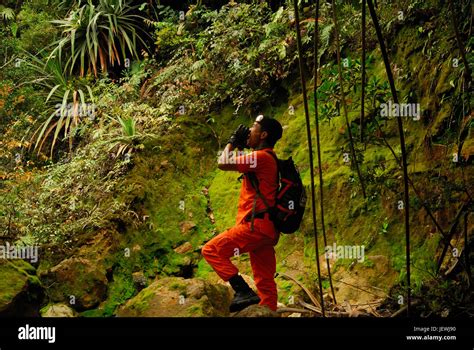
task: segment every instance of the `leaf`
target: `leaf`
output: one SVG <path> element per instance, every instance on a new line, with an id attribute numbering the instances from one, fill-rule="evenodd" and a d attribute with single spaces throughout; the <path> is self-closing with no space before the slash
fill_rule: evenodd
<path id="1" fill-rule="evenodd" d="M 18 24 L 16 23 L 12 23 L 10 26 L 12 35 L 15 37 L 17 36 Z"/>
<path id="2" fill-rule="evenodd" d="M 278 54 L 280 59 L 284 59 L 286 56 L 286 46 L 283 42 L 283 44 L 278 45 Z"/>
<path id="3" fill-rule="evenodd" d="M 0 5 L 0 18 L 6 21 L 13 20 L 15 17 L 15 13 L 13 9 L 6 7 L 5 7 L 2 5 Z"/>
<path id="4" fill-rule="evenodd" d="M 149 36 L 142 24 L 144 18 L 134 13 L 135 10 L 145 8 L 146 3 L 141 4 L 141 6 L 126 4 L 121 0 L 107 1 L 101 0 L 96 6 L 90 1 L 73 11 L 65 20 L 51 21 L 62 29 L 62 38 L 56 41 L 50 58 L 57 57 L 61 60 L 66 55 L 66 67 L 71 73 L 78 72 L 80 76 L 84 76 L 87 72 L 92 71 L 94 75 L 98 76 L 97 65 L 105 73 L 108 69 L 108 62 L 113 66 L 116 62 L 120 64 L 122 58 L 126 58 L 127 50 L 133 58 L 138 58 L 137 48 L 137 41 L 145 45 L 144 37 Z M 117 53 L 121 51 L 121 56 Z"/>

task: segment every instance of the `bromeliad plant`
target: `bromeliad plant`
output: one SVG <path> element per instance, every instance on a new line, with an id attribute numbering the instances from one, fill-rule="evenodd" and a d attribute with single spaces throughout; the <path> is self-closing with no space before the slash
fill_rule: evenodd
<path id="1" fill-rule="evenodd" d="M 98 65 L 102 72 L 107 72 L 109 66 L 120 64 L 126 60 L 138 57 L 138 48 L 140 43 L 146 48 L 143 38 L 147 35 L 143 30 L 142 17 L 137 14 L 137 6 L 132 6 L 130 0 L 86 0 L 74 2 L 74 8 L 65 19 L 52 22 L 60 25 L 63 30 L 63 37 L 52 44 L 53 48 L 45 60 L 37 57 L 31 57 L 29 65 L 41 76 L 34 81 L 45 89 L 45 99 L 47 107 L 47 118 L 36 131 L 33 136 L 35 148 L 39 153 L 52 132 L 51 157 L 61 131 L 64 131 L 64 138 L 69 138 L 69 147 L 71 151 L 74 132 L 84 116 L 93 117 L 94 109 L 92 90 L 89 85 L 91 74 L 98 77 Z M 79 74 L 78 79 L 73 74 Z"/>
<path id="2" fill-rule="evenodd" d="M 116 155 L 114 156 L 118 157 L 122 154 L 129 153 L 129 154 L 133 152 L 135 142 L 137 138 L 136 126 L 136 122 L 132 117 L 128 117 L 123 119 L 118 115 L 115 119 L 108 117 L 112 120 L 118 123 L 121 127 L 121 131 L 122 135 L 113 139 L 109 141 L 111 144 L 109 148 L 109 152 L 110 151 L 115 148 L 117 149 Z"/>
<path id="3" fill-rule="evenodd" d="M 60 58 L 58 60 L 67 59 L 64 69 L 71 74 L 77 70 L 82 78 L 87 72 L 92 72 L 97 78 L 99 65 L 102 72 L 107 72 L 109 65 L 113 66 L 117 63 L 119 65 L 127 59 L 138 58 L 137 46 L 140 42 L 146 49 L 144 38 L 148 35 L 143 29 L 144 18 L 137 14 L 138 6 L 132 6 L 130 0 L 100 0 L 96 6 L 92 0 L 89 0 L 71 11 L 68 17 L 62 20 L 52 21 L 63 29 L 63 37 L 53 44 L 54 48 L 50 54 L 48 59 Z"/>
<path id="4" fill-rule="evenodd" d="M 34 82 L 44 88 L 42 93 L 45 95 L 46 107 L 46 119 L 35 132 L 32 137 L 32 141 L 35 145 L 35 149 L 40 153 L 49 135 L 54 131 L 50 151 L 51 158 L 56 143 L 61 131 L 64 131 L 64 138 L 69 138 L 69 148 L 71 151 L 74 131 L 84 117 L 93 117 L 95 112 L 94 107 L 94 97 L 87 78 L 77 78 L 67 75 L 62 68 L 61 62 L 57 59 L 50 59 L 45 61 L 39 57 L 31 55 L 28 64 L 31 68 L 37 72 L 39 77 Z"/>
<path id="5" fill-rule="evenodd" d="M 157 139 L 157 134 L 143 133 L 137 130 L 136 124 L 136 120 L 130 116 L 123 118 L 117 115 L 116 117 L 107 116 L 114 124 L 118 124 L 120 127 L 120 135 L 116 136 L 117 132 L 113 131 L 105 136 L 112 137 L 102 142 L 110 145 L 107 151 L 114 151 L 115 155 L 115 158 L 126 154 L 130 155 L 136 150 L 143 149 L 144 147 L 143 140 Z"/>

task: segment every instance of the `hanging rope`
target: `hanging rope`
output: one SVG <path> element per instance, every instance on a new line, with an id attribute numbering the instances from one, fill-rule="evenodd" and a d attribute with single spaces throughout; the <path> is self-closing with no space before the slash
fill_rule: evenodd
<path id="1" fill-rule="evenodd" d="M 324 246 L 327 247 L 327 240 L 325 228 L 324 209 L 323 201 L 324 201 L 322 165 L 321 156 L 320 137 L 318 111 L 318 100 L 317 96 L 318 82 L 318 71 L 319 67 L 318 56 L 319 27 L 318 21 L 319 19 L 319 0 L 316 0 L 315 20 L 314 39 L 314 88 L 313 92 L 314 96 L 315 120 L 318 163 L 319 183 L 320 191 L 319 196 L 322 230 L 324 242 Z M 333 303 L 337 305 L 332 279 L 329 257 L 326 255 L 326 262 L 332 297 L 333 297 Z"/>
<path id="2" fill-rule="evenodd" d="M 342 71 L 342 67 L 340 53 L 340 49 L 339 34 L 337 17 L 336 8 L 334 0 L 332 0 L 332 5 L 335 35 L 336 37 L 336 44 L 337 48 L 336 50 L 338 67 L 339 75 L 339 81 L 341 92 L 340 96 L 344 114 L 346 125 L 348 131 L 350 147 L 352 156 L 353 164 L 355 165 L 358 178 L 360 183 L 363 196 L 364 200 L 366 199 L 366 194 L 364 182 L 362 178 L 356 154 L 353 139 L 352 133 L 348 117 L 347 108 L 344 89 Z"/>
<path id="3" fill-rule="evenodd" d="M 408 183 L 407 160 L 404 135 L 402 119 L 398 116 L 397 121 L 399 132 L 402 161 L 404 188 L 404 203 L 405 225 L 406 256 L 407 288 L 407 315 L 409 317 L 411 310 L 410 262 L 410 239 L 409 216 L 409 192 Z M 373 22 L 380 47 L 393 99 L 395 104 L 398 104 L 398 98 L 392 73 L 381 30 L 372 0 L 367 0 L 369 11 Z"/>
<path id="4" fill-rule="evenodd" d="M 438 274 L 440 270 L 448 249 L 448 243 L 450 246 L 450 242 L 456 231 L 456 229 L 460 221 L 461 216 L 468 208 L 470 204 L 470 200 L 461 206 L 456 216 L 449 232 L 445 238 L 445 245 L 444 245 L 442 253 L 438 261 L 437 268 L 437 272 Z"/>
<path id="5" fill-rule="evenodd" d="M 297 47 L 299 63 L 299 67 L 301 80 L 304 106 L 306 122 L 307 136 L 309 152 L 311 187 L 312 214 L 315 245 L 315 251 L 320 295 L 321 309 L 323 317 L 325 317 L 325 311 L 320 267 L 319 258 L 319 250 L 317 233 L 316 216 L 315 191 L 314 182 L 314 172 L 313 157 L 312 142 L 309 116 L 308 103 L 306 93 L 306 84 L 304 76 L 302 48 L 299 20 L 298 0 L 294 0 L 294 5 L 297 40 Z"/>
<path id="6" fill-rule="evenodd" d="M 364 128 L 365 106 L 365 97 L 366 75 L 366 0 L 362 0 L 362 21 L 361 36 L 362 46 L 361 69 L 361 103 L 360 126 L 360 142 L 363 143 L 364 141 Z"/>

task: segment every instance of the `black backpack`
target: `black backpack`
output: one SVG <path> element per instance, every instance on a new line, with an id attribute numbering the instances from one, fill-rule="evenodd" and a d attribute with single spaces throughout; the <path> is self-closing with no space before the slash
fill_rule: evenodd
<path id="1" fill-rule="evenodd" d="M 276 196 L 275 207 L 270 207 L 265 199 L 260 193 L 259 188 L 258 180 L 255 173 L 250 172 L 246 174 L 257 193 L 254 200 L 252 214 L 252 231 L 255 212 L 256 197 L 260 197 L 263 201 L 277 230 L 285 234 L 293 233 L 299 228 L 304 214 L 306 202 L 306 192 L 299 173 L 291 157 L 286 160 L 279 160 L 273 152 L 267 151 L 274 158 L 277 163 L 277 181 L 279 185 Z"/>

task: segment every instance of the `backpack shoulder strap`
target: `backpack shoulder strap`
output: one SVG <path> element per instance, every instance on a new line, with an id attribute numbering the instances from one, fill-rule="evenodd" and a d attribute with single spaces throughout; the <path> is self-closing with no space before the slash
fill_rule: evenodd
<path id="1" fill-rule="evenodd" d="M 277 171 L 277 184 L 279 184 L 280 178 L 279 174 L 280 174 L 279 162 L 278 158 L 274 152 L 272 151 L 266 151 L 266 153 L 270 154 L 274 159 L 276 163 Z"/>
<path id="2" fill-rule="evenodd" d="M 251 225 L 251 229 L 253 232 L 256 204 L 257 198 L 261 198 L 265 206 L 266 206 L 267 210 L 271 210 L 271 208 L 264 196 L 262 196 L 260 191 L 259 188 L 259 182 L 255 172 L 247 172 L 249 173 L 245 173 L 245 174 L 248 178 L 252 186 L 256 191 L 256 195 L 254 198 L 252 209 Z M 275 159 L 277 167 L 277 187 L 279 183 L 279 174 L 278 159 L 274 153 L 275 152 L 269 151 L 265 152 L 269 154 Z"/>
<path id="3" fill-rule="evenodd" d="M 267 149 L 266 153 L 270 154 L 275 160 L 277 164 L 277 168 L 278 166 L 278 158 L 274 152 L 272 151 L 268 151 Z"/>

